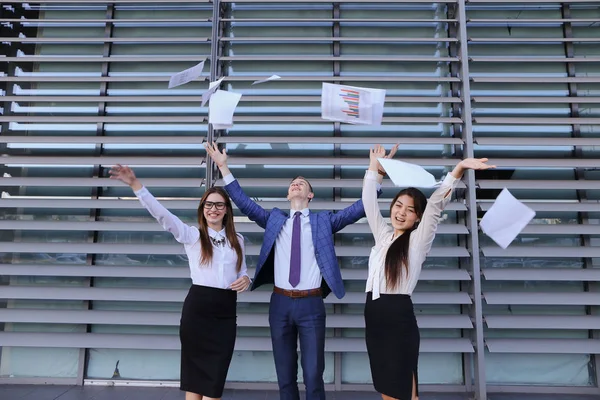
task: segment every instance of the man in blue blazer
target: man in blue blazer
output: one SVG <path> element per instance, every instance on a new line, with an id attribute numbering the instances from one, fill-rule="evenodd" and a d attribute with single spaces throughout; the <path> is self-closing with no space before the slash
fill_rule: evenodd
<path id="1" fill-rule="evenodd" d="M 269 317 L 274 358 L 281 400 L 300 400 L 297 382 L 297 342 L 299 337 L 303 373 L 307 400 L 325 400 L 323 375 L 325 364 L 324 348 L 325 342 L 325 322 L 326 314 L 323 299 L 332 291 L 337 298 L 341 298 L 346 294 L 334 247 L 333 234 L 365 216 L 362 199 L 336 213 L 326 211 L 314 213 L 309 211 L 308 205 L 314 194 L 310 183 L 304 177 L 296 177 L 290 184 L 287 197 L 290 202 L 290 214 L 277 208 L 267 211 L 257 204 L 246 195 L 229 170 L 225 149 L 222 153 L 214 143 L 206 145 L 207 151 L 219 168 L 223 176 L 226 191 L 242 213 L 265 230 L 263 241 L 251 290 L 267 283 L 274 283 L 274 290 L 270 300 Z"/>

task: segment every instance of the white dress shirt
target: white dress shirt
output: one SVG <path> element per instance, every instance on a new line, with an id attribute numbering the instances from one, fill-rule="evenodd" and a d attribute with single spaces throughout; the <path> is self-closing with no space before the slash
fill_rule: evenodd
<path id="1" fill-rule="evenodd" d="M 238 233 L 238 239 L 242 249 L 243 257 L 240 273 L 236 273 L 237 255 L 226 237 L 225 228 L 218 232 L 209 227 L 208 232 L 213 239 L 225 239 L 224 245 L 213 245 L 213 258 L 209 264 L 200 264 L 201 252 L 200 234 L 198 228 L 187 225 L 161 205 L 147 189 L 143 188 L 134 192 L 140 202 L 161 225 L 164 229 L 172 234 L 176 241 L 183 244 L 188 258 L 192 281 L 194 285 L 198 285 L 224 289 L 228 289 L 235 280 L 243 276 L 247 276 L 247 266 L 245 260 L 245 250 L 243 236 Z"/>
<path id="2" fill-rule="evenodd" d="M 294 215 L 297 210 L 290 210 L 290 216 L 284 224 L 276 239 L 275 248 L 275 269 L 274 274 L 275 286 L 283 289 L 294 290 L 304 290 L 317 288 L 321 287 L 322 276 L 316 260 L 309 214 L 310 210 L 307 208 L 301 210 L 301 241 L 300 245 L 301 251 L 301 263 L 300 280 L 297 286 L 293 287 L 289 282 L 289 278 L 291 262 L 291 250 L 292 238 Z"/>
<path id="3" fill-rule="evenodd" d="M 409 242 L 408 269 L 408 274 L 402 269 L 400 281 L 396 288 L 388 288 L 385 273 L 385 260 L 389 247 L 393 243 L 394 228 L 387 224 L 381 214 L 376 195 L 376 186 L 377 172 L 368 170 L 364 177 L 362 197 L 368 222 L 375 239 L 375 246 L 371 249 L 368 267 L 368 277 L 366 285 L 366 292 L 372 291 L 373 300 L 379 299 L 381 293 L 386 294 L 404 294 L 411 295 L 417 284 L 423 263 L 431 248 L 440 219 L 443 210 L 451 198 L 452 192 L 459 181 L 448 173 L 441 185 L 430 197 L 418 227 L 411 233 Z"/>
<path id="4" fill-rule="evenodd" d="M 290 210 L 290 216 L 284 224 L 276 239 L 275 246 L 274 271 L 274 282 L 277 287 L 290 290 L 304 290 L 317 288 L 321 287 L 322 276 L 316 260 L 309 214 L 310 214 L 309 208 L 302 210 Z M 301 265 L 300 280 L 298 285 L 294 287 L 289 283 L 289 279 L 291 255 L 291 244 L 294 215 L 296 211 L 301 211 Z M 231 173 L 223 178 L 225 185 L 232 183 L 235 179 Z"/>

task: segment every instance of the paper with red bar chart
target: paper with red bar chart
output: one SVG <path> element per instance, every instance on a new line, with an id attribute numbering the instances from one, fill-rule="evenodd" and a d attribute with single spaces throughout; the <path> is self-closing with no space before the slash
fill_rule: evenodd
<path id="1" fill-rule="evenodd" d="M 321 106 L 322 118 L 327 120 L 362 125 L 381 125 L 386 91 L 382 89 L 375 89 L 323 83 L 322 92 L 322 101 Z"/>

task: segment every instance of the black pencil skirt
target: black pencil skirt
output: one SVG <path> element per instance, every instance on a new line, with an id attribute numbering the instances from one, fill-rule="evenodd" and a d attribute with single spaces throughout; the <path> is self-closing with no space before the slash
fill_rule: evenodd
<path id="1" fill-rule="evenodd" d="M 181 367 L 180 390 L 195 393 L 205 396 L 218 398 L 222 397 L 223 391 L 228 370 L 232 357 L 236 335 L 236 315 L 237 291 L 192 285 L 184 302 L 183 307 L 180 326 L 181 354 Z"/>
<path id="2" fill-rule="evenodd" d="M 365 306 L 366 342 L 374 387 L 378 392 L 399 400 L 410 400 L 412 396 L 413 376 L 414 378 L 416 394 L 418 395 L 418 374 L 417 374 L 420 337 L 412 302 L 409 295 L 393 294 L 381 294 L 379 299 L 372 301 L 372 293 L 368 292 Z"/>

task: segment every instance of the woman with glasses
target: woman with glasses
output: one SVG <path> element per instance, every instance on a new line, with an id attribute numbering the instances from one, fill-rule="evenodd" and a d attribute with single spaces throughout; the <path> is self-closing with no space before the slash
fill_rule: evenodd
<path id="1" fill-rule="evenodd" d="M 180 389 L 186 392 L 186 400 L 208 400 L 221 398 L 234 347 L 236 332 L 236 309 L 237 293 L 246 290 L 250 284 L 245 261 L 243 236 L 235 232 L 232 206 L 229 198 L 224 190 L 216 187 L 210 188 L 204 193 L 198 208 L 198 228 L 187 225 L 161 205 L 141 183 L 129 167 L 117 164 L 110 169 L 111 178 L 119 180 L 130 186 L 141 203 L 162 226 L 166 231 L 170 232 L 179 243 L 183 244 L 188 258 L 193 283 L 184 302 L 180 325 L 181 355 L 181 377 Z"/>

